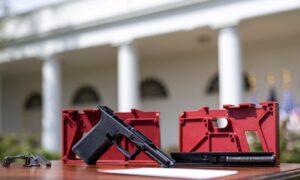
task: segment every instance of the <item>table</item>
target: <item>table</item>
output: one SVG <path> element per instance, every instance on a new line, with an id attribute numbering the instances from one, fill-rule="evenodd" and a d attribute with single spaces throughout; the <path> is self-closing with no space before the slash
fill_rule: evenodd
<path id="1" fill-rule="evenodd" d="M 98 169 L 102 169 L 133 168 L 126 166 L 97 166 L 75 165 L 65 165 L 60 161 L 52 161 L 52 168 L 47 168 L 42 166 L 40 167 L 23 167 L 19 164 L 14 164 L 9 168 L 0 167 L 0 179 L 113 179 L 131 180 L 140 179 L 153 179 L 153 177 L 131 176 L 127 176 L 107 174 L 98 172 Z M 205 169 L 221 169 L 236 170 L 240 173 L 230 176 L 227 176 L 221 179 L 261 179 L 287 177 L 300 177 L 300 164 L 293 164 L 283 163 L 278 167 L 228 167 L 224 168 L 218 167 L 205 167 Z"/>

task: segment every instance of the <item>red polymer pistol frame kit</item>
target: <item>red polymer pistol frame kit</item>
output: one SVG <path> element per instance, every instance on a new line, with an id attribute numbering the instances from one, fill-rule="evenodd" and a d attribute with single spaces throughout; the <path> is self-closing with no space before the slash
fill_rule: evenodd
<path id="1" fill-rule="evenodd" d="M 101 117 L 101 113 L 99 109 L 86 109 L 81 111 L 72 109 L 69 109 L 62 112 L 63 141 L 62 156 L 63 162 L 66 164 L 80 164 L 85 163 L 72 151 L 72 147 L 88 133 L 100 121 Z M 121 113 L 117 112 L 115 113 L 120 119 L 133 127 L 138 130 L 146 136 L 158 147 L 160 147 L 160 137 L 159 124 L 160 112 L 145 112 L 134 109 L 132 109 L 131 112 L 123 112 Z M 157 163 L 151 158 L 144 153 L 142 152 L 137 156 L 131 160 L 127 157 L 115 146 L 111 146 L 101 157 L 97 162 L 97 164 L 135 164 L 152 165 Z M 124 149 L 129 152 L 133 152 L 136 151 L 136 147 L 132 142 L 125 138 L 121 137 L 118 143 Z"/>
<path id="2" fill-rule="evenodd" d="M 279 123 L 278 104 L 275 102 L 262 102 L 259 107 L 250 103 L 243 103 L 238 106 L 228 105 L 224 105 L 224 109 L 213 110 L 205 107 L 195 111 L 184 111 L 179 118 L 179 146 L 180 152 L 173 152 L 170 157 L 160 149 L 159 112 L 145 112 L 133 109 L 131 112 L 114 112 L 106 106 L 98 106 L 98 109 L 88 109 L 80 111 L 76 110 L 64 110 L 62 114 L 63 136 L 63 154 L 62 159 L 65 164 L 80 164 L 85 163 L 91 165 L 95 164 L 126 165 L 155 165 L 159 164 L 163 167 L 171 167 L 175 165 L 212 166 L 272 166 L 279 165 Z M 257 134 L 262 147 L 262 152 L 251 152 L 246 136 L 246 132 L 253 132 Z M 218 119 L 226 120 L 226 127 L 220 127 L 215 124 Z"/>
<path id="3" fill-rule="evenodd" d="M 279 121 L 278 104 L 275 102 L 262 102 L 260 107 L 256 107 L 255 104 L 247 103 L 240 104 L 239 106 L 228 105 L 224 105 L 224 109 L 212 110 L 207 107 L 204 107 L 195 111 L 186 111 L 181 114 L 179 119 L 180 133 L 180 153 L 172 153 L 172 157 L 179 163 L 203 165 L 224 166 L 274 166 L 279 164 Z M 261 144 L 262 150 L 261 152 L 250 152 L 250 148 L 246 136 L 247 131 L 256 133 Z M 220 128 L 216 125 L 216 120 L 221 118 L 227 121 L 227 126 Z"/>

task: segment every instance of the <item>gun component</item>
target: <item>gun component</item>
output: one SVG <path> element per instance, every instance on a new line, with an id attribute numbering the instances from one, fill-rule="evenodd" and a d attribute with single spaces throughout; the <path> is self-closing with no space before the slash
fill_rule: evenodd
<path id="1" fill-rule="evenodd" d="M 245 103 L 238 105 L 240 106 L 224 105 L 224 109 L 212 110 L 207 107 L 204 107 L 196 111 L 187 111 L 182 113 L 179 120 L 180 128 L 180 152 L 199 152 L 203 153 L 214 152 L 237 152 L 250 153 L 250 146 L 247 139 L 246 132 L 254 132 L 257 136 L 263 152 L 273 153 L 276 160 L 276 164 L 279 164 L 279 117 L 278 104 L 275 102 L 260 102 L 261 107 L 256 107 L 255 104 Z M 256 158 L 256 154 L 248 154 L 247 156 L 243 156 L 240 158 L 232 155 L 228 156 L 228 161 L 249 161 L 255 160 L 260 161 L 262 157 Z M 217 124 L 218 119 L 226 120 L 225 127 L 222 127 Z M 273 155 L 271 159 L 273 160 Z"/>
<path id="2" fill-rule="evenodd" d="M 143 151 L 145 153 L 156 161 L 164 167 L 170 167 L 174 165 L 175 161 L 169 157 L 157 147 L 155 146 L 153 142 L 136 129 L 126 123 L 113 113 L 113 111 L 107 107 L 103 106 L 97 106 L 101 113 L 101 118 L 99 122 L 79 141 L 73 146 L 72 150 L 83 160 L 88 164 L 95 164 L 98 159 L 113 145 L 116 145 L 117 149 L 125 155 L 129 159 L 135 159 L 137 155 Z M 132 153 L 129 152 L 121 146 L 120 141 L 125 138 L 136 145 L 136 151 Z"/>
<path id="3" fill-rule="evenodd" d="M 35 155 L 23 155 L 9 156 L 5 157 L 2 163 L 3 167 L 10 167 L 11 163 L 13 163 L 17 160 L 19 159 L 24 160 L 24 162 L 23 166 L 26 167 L 39 167 L 41 164 L 47 167 L 51 167 L 51 162 L 41 155 L 37 155 L 39 154 Z"/>
<path id="4" fill-rule="evenodd" d="M 86 134 L 99 122 L 100 118 L 100 109 L 85 109 L 80 111 L 75 109 L 67 109 L 62 111 L 62 126 L 63 130 L 62 141 L 62 159 L 63 163 L 68 164 L 83 164 L 84 162 L 72 151 L 72 147 Z M 129 112 L 115 112 L 116 115 L 122 120 L 142 133 L 146 136 L 158 147 L 160 147 L 160 133 L 159 126 L 160 112 L 146 112 L 135 109 L 133 109 Z M 133 160 L 128 159 L 124 154 L 117 149 L 117 146 L 111 146 L 100 158 L 97 162 L 97 164 L 121 165 L 136 165 L 140 164 L 147 165 L 157 165 L 157 162 L 151 158 L 143 152 L 137 155 L 135 159 Z M 131 153 L 136 151 L 136 146 L 132 142 L 122 137 L 119 143 L 124 149 Z"/>
<path id="5" fill-rule="evenodd" d="M 176 165 L 185 165 L 208 166 L 275 166 L 276 164 L 276 157 L 274 153 L 266 152 L 254 152 L 246 153 L 248 152 L 243 153 L 237 152 L 238 153 L 230 152 L 191 152 L 189 153 L 171 153 L 171 157 L 176 161 Z"/>

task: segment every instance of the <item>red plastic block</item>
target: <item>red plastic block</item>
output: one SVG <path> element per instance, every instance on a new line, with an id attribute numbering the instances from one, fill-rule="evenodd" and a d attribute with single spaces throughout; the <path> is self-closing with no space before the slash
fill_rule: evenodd
<path id="1" fill-rule="evenodd" d="M 85 163 L 77 157 L 72 151 L 73 145 L 81 139 L 93 126 L 99 122 L 100 116 L 100 111 L 95 109 L 88 109 L 83 111 L 73 110 L 64 110 L 62 113 L 62 125 L 63 137 L 62 158 L 63 162 L 67 164 L 78 164 Z M 148 137 L 156 146 L 160 147 L 160 141 L 159 122 L 160 114 L 157 112 L 145 112 L 134 109 L 130 112 L 115 113 L 118 117 L 128 123 Z M 142 153 L 137 156 L 135 160 L 127 160 L 125 156 L 113 145 L 96 163 L 123 164 L 133 164 L 137 163 L 150 164 L 156 164 L 156 162 L 150 158 L 145 154 Z M 134 145 L 124 138 L 121 142 L 121 144 L 127 151 L 132 152 L 134 151 L 135 147 Z"/>
<path id="2" fill-rule="evenodd" d="M 238 105 L 240 106 L 224 105 L 224 109 L 215 110 L 211 110 L 207 107 L 204 107 L 196 111 L 189 111 L 183 112 L 180 116 L 180 151 L 183 152 L 250 152 L 250 148 L 246 136 L 247 131 L 251 131 L 256 133 L 259 139 L 264 152 L 273 152 L 277 158 L 277 162 L 279 162 L 279 121 L 278 104 L 275 102 L 260 102 L 261 107 L 256 107 L 255 104 L 245 103 Z M 220 118 L 226 118 L 223 120 L 227 120 L 227 126 L 220 128 L 215 121 Z"/>

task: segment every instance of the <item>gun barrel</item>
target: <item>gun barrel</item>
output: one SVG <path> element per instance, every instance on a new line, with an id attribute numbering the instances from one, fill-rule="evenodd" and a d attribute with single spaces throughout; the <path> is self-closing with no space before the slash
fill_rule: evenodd
<path id="1" fill-rule="evenodd" d="M 164 167 L 170 167 L 174 166 L 175 162 L 175 160 L 174 160 L 167 155 L 158 148 L 155 146 L 150 147 L 152 146 L 148 147 L 146 151 L 145 150 L 146 154 L 147 154 L 151 157 L 157 161 Z"/>
<path id="2" fill-rule="evenodd" d="M 184 165 L 185 164 L 194 164 L 200 166 L 207 166 L 211 165 L 218 166 L 275 166 L 276 164 L 276 157 L 274 153 L 266 152 L 180 152 L 178 153 L 171 153 L 171 155 L 176 161 L 176 163 Z"/>

